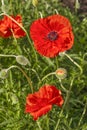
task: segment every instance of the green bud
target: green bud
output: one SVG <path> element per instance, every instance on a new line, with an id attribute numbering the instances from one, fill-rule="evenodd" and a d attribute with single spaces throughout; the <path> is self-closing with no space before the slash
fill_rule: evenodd
<path id="1" fill-rule="evenodd" d="M 3 79 L 7 78 L 8 74 L 8 69 L 2 69 L 0 72 L 0 78 Z"/>
<path id="2" fill-rule="evenodd" d="M 29 64 L 29 62 L 27 58 L 21 55 L 17 56 L 16 57 L 16 61 L 20 64 L 25 66 L 25 65 Z"/>

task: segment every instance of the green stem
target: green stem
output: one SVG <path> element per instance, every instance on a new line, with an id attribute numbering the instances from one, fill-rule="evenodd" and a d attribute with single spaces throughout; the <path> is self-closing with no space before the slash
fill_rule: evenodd
<path id="1" fill-rule="evenodd" d="M 48 77 L 52 75 L 56 75 L 56 72 L 51 72 L 53 73 L 50 73 L 45 76 L 40 80 L 39 85 L 40 85 L 42 81 L 46 79 Z M 61 88 L 66 92 L 69 90 L 65 89 L 63 85 L 62 84 L 61 78 L 60 80 L 58 77 L 60 84 Z M 57 77 L 56 76 L 56 78 L 57 78 Z"/>
<path id="2" fill-rule="evenodd" d="M 5 8 L 4 0 L 1 0 L 2 8 L 2 10 L 5 14 L 5 11 L 4 6 Z"/>
<path id="3" fill-rule="evenodd" d="M 58 61 L 56 56 L 56 68 L 58 68 Z"/>
<path id="4" fill-rule="evenodd" d="M 4 15 L 6 13 L 1 13 L 0 16 Z"/>
<path id="5" fill-rule="evenodd" d="M 13 68 L 17 68 L 23 73 L 27 80 L 29 85 L 30 85 L 32 93 L 33 93 L 33 88 L 31 79 L 29 78 L 23 69 L 18 66 L 14 65 L 10 67 L 6 70 L 8 71 Z"/>
<path id="6" fill-rule="evenodd" d="M 0 54 L 0 57 L 12 57 L 16 58 L 16 55 L 8 55 Z"/>
<path id="7" fill-rule="evenodd" d="M 47 128 L 47 130 L 49 130 L 49 112 L 46 116 Z"/>
<path id="8" fill-rule="evenodd" d="M 56 75 L 56 72 L 51 72 L 53 73 L 50 73 L 45 76 L 40 80 L 39 85 L 40 85 L 42 81 L 46 79 L 48 77 L 52 75 Z M 56 78 L 59 79 L 60 85 L 62 89 L 66 92 L 68 91 L 65 87 L 64 89 L 64 85 L 63 87 L 61 79 L 57 78 L 57 75 Z"/>
<path id="9" fill-rule="evenodd" d="M 36 59 L 36 63 L 38 60 L 37 56 L 36 51 L 35 51 L 30 39 L 28 34 L 24 27 L 21 25 L 14 19 L 10 16 L 4 12 L 0 14 L 0 16 L 5 15 L 8 17 L 14 22 L 22 29 L 23 29 L 23 30 L 26 34 L 28 41 L 30 44 L 34 53 Z"/>
<path id="10" fill-rule="evenodd" d="M 80 74 L 84 73 L 83 72 L 83 71 L 80 65 L 75 62 L 68 54 L 64 53 L 64 55 L 74 63 L 80 70 Z"/>
<path id="11" fill-rule="evenodd" d="M 62 84 L 61 78 L 60 80 L 59 78 L 60 85 L 62 89 L 66 92 L 68 91 Z"/>
<path id="12" fill-rule="evenodd" d="M 78 126 L 79 127 L 84 116 L 86 112 L 87 108 L 87 98 L 86 101 L 83 112 L 79 121 Z"/>
<path id="13" fill-rule="evenodd" d="M 11 29 L 12 34 L 15 42 L 15 44 L 19 53 L 22 54 L 22 52 L 19 45 L 17 43 L 17 39 L 15 37 L 13 30 Z"/>
<path id="14" fill-rule="evenodd" d="M 24 27 L 17 22 L 17 21 L 7 14 L 6 13 L 2 13 L 8 17 L 14 22 L 22 29 L 23 29 L 24 33 L 25 32 L 29 42 L 32 48 L 32 50 L 33 50 L 35 55 L 36 61 L 37 63 L 37 58 L 36 51 L 34 49 L 33 44 L 32 46 L 31 41 L 27 32 Z"/>
<path id="15" fill-rule="evenodd" d="M 39 128 L 39 130 L 43 130 L 42 129 L 39 122 L 37 120 L 37 124 Z"/>
<path id="16" fill-rule="evenodd" d="M 41 81 L 42 81 L 48 77 L 48 76 L 55 75 L 55 72 L 51 72 L 53 73 L 50 73 L 43 77 Z"/>
<path id="17" fill-rule="evenodd" d="M 40 18 L 43 18 L 43 14 L 39 11 Z"/>
<path id="18" fill-rule="evenodd" d="M 73 83 L 74 79 L 74 77 L 71 82 L 69 90 L 68 89 L 67 93 L 64 104 L 60 112 L 58 121 L 57 122 L 56 126 L 54 130 L 58 130 L 58 126 L 60 122 L 61 116 L 62 118 L 63 110 L 64 110 L 69 99 L 70 94 Z"/>
<path id="19" fill-rule="evenodd" d="M 39 82 L 40 80 L 40 78 L 37 72 L 36 71 L 36 70 L 29 68 L 29 70 L 33 71 L 36 75 L 38 79 Z"/>
<path id="20" fill-rule="evenodd" d="M 38 13 L 39 15 L 37 7 L 35 7 L 36 18 L 38 19 Z"/>
<path id="21" fill-rule="evenodd" d="M 8 15 L 9 14 L 4 13 L 4 15 L 6 15 L 8 17 L 15 23 L 22 29 L 23 29 L 23 30 L 27 35 L 27 33 L 24 27 L 18 23 L 15 19 Z"/>
<path id="22" fill-rule="evenodd" d="M 50 73 L 45 76 L 40 80 L 39 85 L 40 85 L 43 80 L 44 80 L 48 77 L 52 75 L 55 75 L 57 73 L 53 72 L 51 73 Z"/>
<path id="23" fill-rule="evenodd" d="M 84 60 L 87 55 L 87 53 L 86 52 L 83 56 L 83 58 Z"/>
<path id="24" fill-rule="evenodd" d="M 4 5 L 4 0 L 1 0 L 2 6 Z"/>
<path id="25" fill-rule="evenodd" d="M 60 14 L 59 13 L 57 9 L 54 9 L 54 11 L 56 14 Z"/>

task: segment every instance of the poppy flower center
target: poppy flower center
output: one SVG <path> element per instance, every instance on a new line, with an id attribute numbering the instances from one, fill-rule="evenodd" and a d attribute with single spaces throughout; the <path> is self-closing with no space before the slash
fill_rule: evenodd
<path id="1" fill-rule="evenodd" d="M 47 38 L 51 41 L 53 41 L 57 39 L 58 37 L 58 33 L 55 31 L 51 31 L 47 36 Z"/>

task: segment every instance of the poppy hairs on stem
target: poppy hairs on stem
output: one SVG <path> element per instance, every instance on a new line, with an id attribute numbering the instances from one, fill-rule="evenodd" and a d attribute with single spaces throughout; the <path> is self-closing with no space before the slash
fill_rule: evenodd
<path id="1" fill-rule="evenodd" d="M 47 16 L 49 17 L 39 19 L 33 22 L 30 28 L 30 35 L 32 39 L 34 42 L 34 46 L 35 48 L 38 52 L 40 54 L 47 57 L 54 57 L 58 55 L 60 53 L 58 52 L 63 52 L 70 49 L 73 45 L 74 41 L 74 36 L 72 31 L 72 27 L 69 20 L 65 17 L 61 15 L 54 15 L 50 16 Z"/>
<path id="2" fill-rule="evenodd" d="M 45 85 L 41 87 L 38 92 L 32 93 L 34 94 L 29 94 L 26 99 L 26 103 L 25 110 L 26 113 L 29 113 L 33 116 L 34 120 L 37 120 L 38 118 L 39 117 L 46 114 L 46 113 L 52 109 L 52 105 L 56 105 L 60 107 L 61 107 L 64 101 L 61 95 L 61 91 L 56 88 L 55 86 L 49 85 Z"/>

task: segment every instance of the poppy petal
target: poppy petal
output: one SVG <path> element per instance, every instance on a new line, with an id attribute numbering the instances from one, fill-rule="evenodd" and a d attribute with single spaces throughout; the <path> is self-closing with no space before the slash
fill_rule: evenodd
<path id="1" fill-rule="evenodd" d="M 54 57 L 58 55 L 60 51 L 61 52 L 68 50 L 73 46 L 74 40 L 74 36 L 72 31 L 72 27 L 70 21 L 65 17 L 61 15 L 53 15 L 42 19 L 42 18 L 37 20 L 33 22 L 30 28 L 30 35 L 32 39 L 34 42 L 34 46 L 35 48 L 38 52 L 40 54 L 43 56 L 50 57 Z"/>
<path id="2" fill-rule="evenodd" d="M 16 23 L 10 18 L 6 16 L 5 15 L 1 21 L 0 19 L 0 36 L 4 38 L 8 38 L 12 36 L 16 37 L 14 38 L 19 38 L 25 36 L 26 34 L 20 27 L 18 24 L 20 24 L 22 27 L 22 19 L 20 15 L 15 16 L 17 17 L 13 16 L 9 16 L 11 17 L 18 23 Z"/>
<path id="3" fill-rule="evenodd" d="M 39 110 L 32 113 L 29 113 L 33 116 L 34 120 L 35 120 L 39 119 L 37 118 L 39 117 L 46 114 L 47 112 L 51 110 L 52 106 L 53 105 L 48 105 L 44 107 Z"/>
<path id="4" fill-rule="evenodd" d="M 47 113 L 52 107 L 53 104 L 54 106 L 54 104 L 60 107 L 62 106 L 63 102 L 64 102 L 62 97 L 61 95 L 61 91 L 56 88 L 55 86 L 51 85 L 45 85 L 41 87 L 38 92 L 36 92 L 32 94 L 28 94 L 27 99 L 26 97 L 26 102 L 25 111 L 26 113 L 30 113 L 34 118 L 34 120 L 35 120 L 39 119 L 37 118 Z"/>

